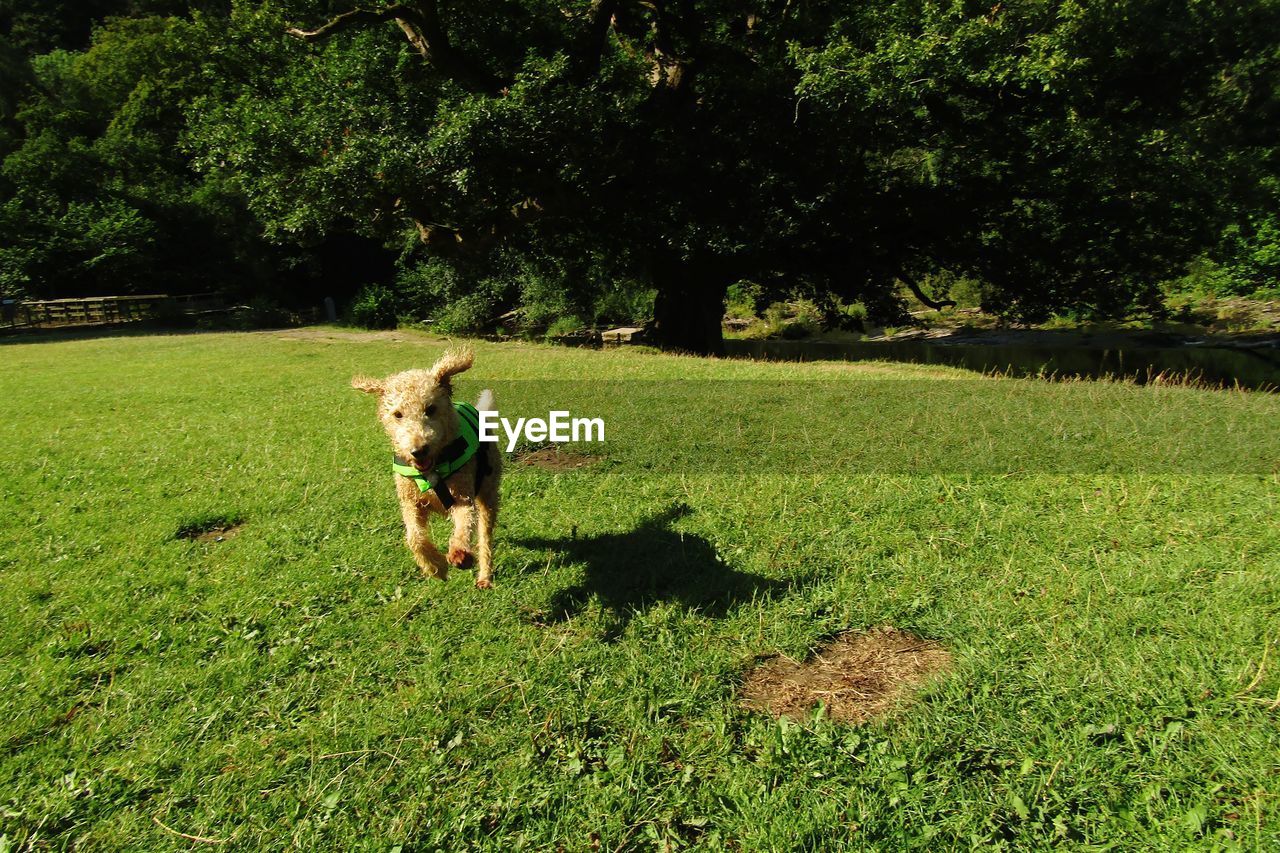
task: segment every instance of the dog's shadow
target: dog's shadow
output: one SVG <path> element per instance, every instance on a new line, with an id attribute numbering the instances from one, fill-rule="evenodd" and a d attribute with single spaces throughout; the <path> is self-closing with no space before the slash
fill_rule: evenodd
<path id="1" fill-rule="evenodd" d="M 517 544 L 533 549 L 560 552 L 566 562 L 585 565 L 585 578 L 581 583 L 554 593 L 544 621 L 561 622 L 580 614 L 595 599 L 608 619 L 604 640 L 617 639 L 635 614 L 661 601 L 671 601 L 707 616 L 720 617 L 740 602 L 773 595 L 787 588 L 788 584 L 734 569 L 723 561 L 711 543 L 703 537 L 671 529 L 671 524 L 692 512 L 687 505 L 677 504 L 626 532 L 600 534 L 584 538 L 532 539 L 517 540 Z"/>

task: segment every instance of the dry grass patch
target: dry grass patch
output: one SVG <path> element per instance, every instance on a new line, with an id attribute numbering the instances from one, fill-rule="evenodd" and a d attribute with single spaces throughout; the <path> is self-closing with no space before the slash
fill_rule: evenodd
<path id="1" fill-rule="evenodd" d="M 515 458 L 518 463 L 549 471 L 556 472 L 579 469 L 593 464 L 599 461 L 601 457 L 565 451 L 555 446 L 549 446 L 518 454 Z"/>
<path id="2" fill-rule="evenodd" d="M 803 719 L 821 702 L 829 718 L 858 725 L 888 711 L 902 698 L 933 676 L 949 667 L 952 659 L 951 654 L 937 643 L 889 626 L 883 626 L 863 632 L 847 632 L 839 635 L 827 645 L 817 650 L 803 664 L 780 655 L 770 658 L 748 673 L 743 688 L 743 702 L 746 707 L 776 716 Z"/>

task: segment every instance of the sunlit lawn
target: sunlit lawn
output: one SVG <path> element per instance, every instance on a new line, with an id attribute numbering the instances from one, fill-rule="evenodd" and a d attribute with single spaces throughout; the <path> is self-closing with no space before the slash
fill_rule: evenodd
<path id="1" fill-rule="evenodd" d="M 1054 844 L 1273 849 L 1280 845 L 1280 396 L 1189 389 L 985 379 L 955 370 L 876 364 L 776 365 L 476 342 L 476 368 L 459 378 L 462 397 L 494 386 L 502 414 L 539 415 L 561 408 L 606 419 L 606 443 L 578 448 L 602 459 L 559 474 L 510 463 L 504 483 L 495 590 L 478 592 L 462 572 L 446 584 L 421 580 L 403 545 L 385 443 L 369 400 L 346 386 L 350 375 L 429 365 L 444 343 L 411 333 L 369 338 L 320 332 L 118 337 L 3 344 L 0 549 L 0 847 L 151 849 L 197 845 L 179 832 L 237 848 L 498 849 L 1040 847 Z M 815 716 L 800 726 L 743 710 L 736 693 L 743 673 L 765 654 L 803 656 L 835 632 L 888 623 L 940 641 L 955 655 L 955 668 L 891 717 L 854 729 Z M 226 541 L 188 541 L 178 531 L 219 522 L 243 525 Z"/>

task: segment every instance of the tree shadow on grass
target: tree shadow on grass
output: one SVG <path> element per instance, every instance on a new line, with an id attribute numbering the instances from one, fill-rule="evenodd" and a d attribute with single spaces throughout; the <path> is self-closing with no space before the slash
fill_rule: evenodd
<path id="1" fill-rule="evenodd" d="M 708 616 L 720 618 L 738 603 L 775 595 L 791 586 L 787 583 L 736 570 L 724 562 L 707 538 L 670 529 L 673 523 L 693 512 L 686 504 L 676 504 L 626 532 L 601 534 L 585 538 L 525 539 L 516 542 L 523 547 L 560 552 L 568 563 L 582 563 L 586 568 L 583 582 L 557 592 L 551 600 L 545 620 L 559 623 L 582 613 L 594 599 L 605 612 L 609 624 L 602 639 L 610 642 L 620 636 L 636 613 L 664 600 Z"/>
<path id="2" fill-rule="evenodd" d="M 54 343 L 111 338 L 125 338 L 188 335 L 203 335 L 236 330 L 228 329 L 206 329 L 162 324 L 148 321 L 138 321 L 129 323 L 50 327 L 9 327 L 0 325 L 0 346 L 11 344 Z"/>

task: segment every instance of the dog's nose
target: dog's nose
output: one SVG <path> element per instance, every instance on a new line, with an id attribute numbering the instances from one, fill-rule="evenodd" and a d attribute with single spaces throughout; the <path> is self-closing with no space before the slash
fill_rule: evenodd
<path id="1" fill-rule="evenodd" d="M 426 461 L 430 454 L 430 450 L 429 446 L 425 445 L 414 450 L 412 453 L 413 458 L 418 462 L 422 462 Z"/>

